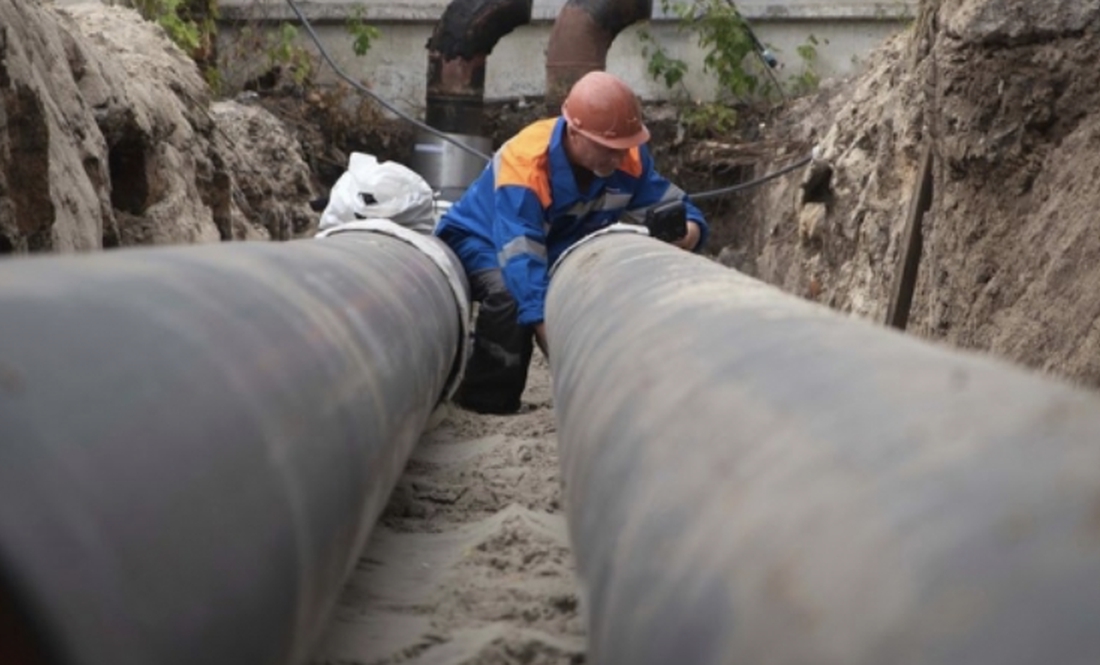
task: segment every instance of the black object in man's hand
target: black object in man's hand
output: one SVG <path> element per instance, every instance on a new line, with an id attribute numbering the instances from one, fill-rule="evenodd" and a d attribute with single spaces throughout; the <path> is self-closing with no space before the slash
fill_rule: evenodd
<path id="1" fill-rule="evenodd" d="M 645 224 L 651 236 L 666 242 L 674 242 L 685 237 L 687 233 L 687 226 L 686 209 L 682 201 L 671 201 L 666 203 L 659 204 L 648 209 L 645 218 Z"/>

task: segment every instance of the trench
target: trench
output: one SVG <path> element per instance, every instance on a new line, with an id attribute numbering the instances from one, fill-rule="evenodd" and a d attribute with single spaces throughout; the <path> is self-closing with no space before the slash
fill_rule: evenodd
<path id="1" fill-rule="evenodd" d="M 561 504 L 560 475 L 547 362 L 539 355 L 534 360 L 522 411 L 514 416 L 487 416 L 450 408 L 417 445 L 355 569 L 339 597 L 336 610 L 312 658 L 312 663 L 448 663 L 470 665 L 506 663 L 574 664 L 584 662 L 585 640 L 578 587 Z"/>
<path id="2" fill-rule="evenodd" d="M 591 657 L 585 625 L 619 624 L 601 631 L 603 662 L 750 662 L 766 653 L 777 662 L 891 662 L 899 654 L 956 654 L 934 662 L 1022 663 L 1031 652 L 1090 661 L 1100 654 L 1096 638 L 1097 559 L 1096 404 L 1092 397 L 959 354 L 938 353 L 878 332 L 854 332 L 819 311 L 809 312 L 728 275 L 677 285 L 654 275 L 690 276 L 697 268 L 668 259 L 669 270 L 629 274 L 630 256 L 601 267 L 598 253 L 581 265 L 606 277 L 627 266 L 619 287 L 592 299 L 616 304 L 632 326 L 611 336 L 637 348 L 632 354 L 594 343 L 610 318 L 572 303 L 573 320 L 556 343 L 564 366 L 592 363 L 583 371 L 564 372 L 577 390 L 565 390 L 571 433 L 558 439 L 548 363 L 537 358 L 520 415 L 494 418 L 443 408 L 413 447 L 381 514 L 338 593 L 322 637 L 308 652 L 311 663 L 580 663 Z M 308 347 L 339 317 L 324 317 L 304 340 L 301 327 L 274 318 L 293 343 L 277 354 L 242 343 L 221 367 L 251 359 L 259 369 L 257 387 L 284 380 L 280 390 L 241 400 L 241 412 L 267 407 L 271 418 L 315 445 L 338 422 L 358 422 L 356 415 L 320 401 L 294 412 Z M 57 363 L 51 354 L 87 334 L 80 355 L 90 357 L 124 327 L 87 327 L 77 337 L 40 341 L 47 355 L 8 354 L 20 364 L 0 374 L 0 386 L 13 395 L 24 392 L 24 364 L 36 356 L 47 379 Z M 119 144 L 110 161 L 112 179 L 139 181 L 112 201 L 118 209 L 138 212 L 144 199 L 139 146 Z M 562 489 L 565 479 L 576 497 L 588 481 L 606 498 L 586 505 L 593 515 L 579 552 L 570 548 Z M 234 418 L 217 410 L 226 400 L 212 398 L 204 411 L 154 414 L 182 428 L 214 424 L 187 441 L 204 442 Z M 578 589 L 574 561 L 587 562 L 589 589 L 598 596 L 626 579 L 630 583 L 593 613 Z M 213 316 L 212 328 L 189 332 L 207 345 L 260 333 L 260 326 L 234 330 Z M 391 342 L 414 330 L 415 317 L 373 317 Z M 167 641 L 198 649 L 234 642 L 199 638 L 178 626 Z M 137 362 L 159 359 L 173 331 L 159 329 Z M 28 331 L 65 330 L 67 326 L 12 323 L 7 339 L 31 339 Z M 702 305 L 693 327 L 662 309 L 686 303 Z M 234 483 L 213 505 L 189 496 L 216 516 L 241 494 Z M 371 298 L 355 292 L 329 303 L 346 315 L 349 301 L 373 312 Z M 0 488 L 23 488 L 16 465 L 0 464 Z M 178 535 L 173 525 L 148 531 L 202 546 L 204 533 Z M 372 387 L 374 397 L 404 388 L 401 374 Z M 558 449 L 568 446 L 591 464 L 561 464 Z M 231 303 L 254 314 L 268 294 Z M 187 393 L 218 392 L 218 381 L 196 381 Z M 972 631 L 939 622 L 962 611 Z M 601 458 L 598 447 L 606 442 L 628 452 Z M 5 412 L 18 435 L 25 410 Z M 269 553 L 307 549 L 301 542 L 281 543 Z M 186 378 L 204 363 L 193 361 L 171 375 Z M 5 295 L 25 308 L 23 294 L 17 282 Z M 632 288 L 665 297 L 620 299 Z M 199 344 L 174 358 L 202 358 Z M 117 302 L 106 302 L 108 314 L 129 311 Z M 302 557 L 322 570 L 329 557 Z M 828 658 L 837 643 L 850 660 Z M 331 478 L 346 479 L 348 465 L 332 470 Z M 144 506 L 129 506 L 122 517 L 132 519 Z M 1084 617 L 1071 625 L 1043 618 Z M 264 638 L 274 643 L 286 636 L 272 629 Z M 153 310 L 159 300 L 144 296 L 139 303 Z M 690 455 L 671 444 L 686 437 Z M 765 630 L 738 632 L 742 621 Z M 158 458 L 143 447 L 135 458 Z M 226 267 L 209 262 L 214 278 Z M 170 284 L 159 296 L 179 296 Z M 282 449 L 262 459 L 281 461 Z M 0 510 L 0 522 L 19 518 Z M 604 280 L 587 279 L 596 292 Z"/>

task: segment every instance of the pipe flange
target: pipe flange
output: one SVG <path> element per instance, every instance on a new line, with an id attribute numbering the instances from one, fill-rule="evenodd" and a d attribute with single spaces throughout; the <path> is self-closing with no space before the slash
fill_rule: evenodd
<path id="1" fill-rule="evenodd" d="M 464 270 L 442 242 L 433 236 L 418 232 L 387 219 L 367 219 L 348 222 L 323 230 L 313 237 L 319 239 L 346 232 L 360 232 L 375 233 L 395 238 L 413 246 L 429 258 L 443 273 L 452 291 L 459 309 L 460 335 L 458 354 L 455 365 L 447 381 L 440 401 L 445 402 L 451 399 L 462 380 L 471 350 L 471 305 L 468 285 Z"/>

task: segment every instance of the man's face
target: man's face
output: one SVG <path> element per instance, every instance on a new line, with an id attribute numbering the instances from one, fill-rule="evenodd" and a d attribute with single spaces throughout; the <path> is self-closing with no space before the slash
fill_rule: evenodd
<path id="1" fill-rule="evenodd" d="M 571 131 L 570 135 L 573 141 L 573 156 L 578 165 L 590 170 L 599 177 L 604 178 L 609 177 L 618 168 L 628 151 L 627 149 L 616 149 L 607 147 L 592 140 L 576 132 Z"/>

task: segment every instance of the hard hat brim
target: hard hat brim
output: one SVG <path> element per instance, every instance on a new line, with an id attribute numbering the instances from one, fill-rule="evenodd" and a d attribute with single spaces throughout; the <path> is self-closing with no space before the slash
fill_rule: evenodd
<path id="1" fill-rule="evenodd" d="M 639 130 L 633 134 L 628 136 L 611 138 L 573 126 L 573 130 L 596 143 L 615 150 L 625 150 L 639 146 L 647 142 L 650 138 L 650 132 L 646 126 L 642 124 Z"/>

